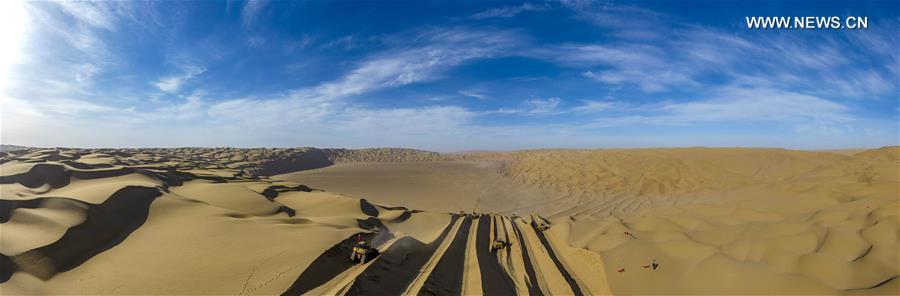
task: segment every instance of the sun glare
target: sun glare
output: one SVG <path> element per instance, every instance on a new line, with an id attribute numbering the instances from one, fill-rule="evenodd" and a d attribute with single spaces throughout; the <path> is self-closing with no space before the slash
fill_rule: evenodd
<path id="1" fill-rule="evenodd" d="M 25 41 L 25 34 L 28 16 L 26 12 L 25 3 L 22 1 L 12 0 L 14 1 L 0 1 L 0 40 L 4 41 L 0 43 L 0 88 L 5 88 L 12 77 L 12 68 L 17 64 L 21 62 L 23 58 L 23 44 Z"/>

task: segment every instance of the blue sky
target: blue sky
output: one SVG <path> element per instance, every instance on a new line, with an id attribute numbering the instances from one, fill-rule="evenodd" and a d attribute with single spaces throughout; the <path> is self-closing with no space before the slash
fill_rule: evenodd
<path id="1" fill-rule="evenodd" d="M 636 2 L 531 1 L 527 2 L 392 1 L 112 2 L 3 2 L 0 6 L 0 60 L 0 142 L 6 144 L 79 147 L 170 147 L 193 146 L 279 147 L 408 147 L 445 151 L 485 149 L 739 146 L 820 149 L 900 145 L 900 89 L 900 4 L 895 1 L 830 3 L 764 1 Z M 867 16 L 870 24 L 866 30 L 762 30 L 746 28 L 745 16 Z"/>

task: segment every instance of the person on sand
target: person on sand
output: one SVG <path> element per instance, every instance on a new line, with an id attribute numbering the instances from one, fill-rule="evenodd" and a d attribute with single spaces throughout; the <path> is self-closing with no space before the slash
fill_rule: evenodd
<path id="1" fill-rule="evenodd" d="M 651 266 L 653 270 L 656 270 L 659 266 L 659 264 L 657 264 L 655 259 L 652 259 L 651 264 L 642 266 L 642 267 L 646 269 L 647 268 L 651 268 Z"/>

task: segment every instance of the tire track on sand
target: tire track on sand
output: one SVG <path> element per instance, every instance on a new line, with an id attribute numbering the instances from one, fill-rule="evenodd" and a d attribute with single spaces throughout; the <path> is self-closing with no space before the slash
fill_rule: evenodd
<path id="1" fill-rule="evenodd" d="M 472 217 L 465 217 L 456 235 L 446 251 L 443 254 L 435 267 L 420 290 L 418 295 L 461 295 L 464 271 L 464 267 L 466 252 L 466 244 L 471 227 L 472 221 Z"/>
<path id="2" fill-rule="evenodd" d="M 491 222 L 496 219 L 491 216 L 484 215 L 480 218 L 477 229 L 476 238 L 476 254 L 481 275 L 482 285 L 482 290 L 485 295 L 516 295 L 516 290 L 514 282 L 501 266 L 495 254 L 491 250 L 492 241 L 490 240 L 491 230 Z M 494 237 L 498 239 L 496 226 L 494 228 Z"/>
<path id="3" fill-rule="evenodd" d="M 541 231 L 536 223 L 532 221 L 530 224 L 542 244 L 547 251 L 548 254 L 564 278 L 571 288 L 574 295 L 579 296 L 584 295 L 576 281 L 566 269 L 558 258 L 554 251 L 549 242 L 542 231 Z"/>

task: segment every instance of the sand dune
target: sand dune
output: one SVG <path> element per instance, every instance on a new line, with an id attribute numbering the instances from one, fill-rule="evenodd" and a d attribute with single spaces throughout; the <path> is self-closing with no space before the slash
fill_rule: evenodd
<path id="1" fill-rule="evenodd" d="M 379 294 L 563 294 L 897 294 L 900 256 L 900 146 L 849 153 L 817 152 L 770 149 L 716 149 L 542 150 L 511 152 L 477 152 L 447 155 L 408 149 L 242 149 L 220 148 L 133 149 L 24 149 L 5 152 L 0 158 L 0 290 L 4 294 Z M 368 240 L 381 254 L 362 264 L 351 264 L 347 258 L 358 236 Z M 505 243 L 501 249 L 491 248 L 497 241 Z M 460 210 L 484 214 L 458 214 Z"/>

